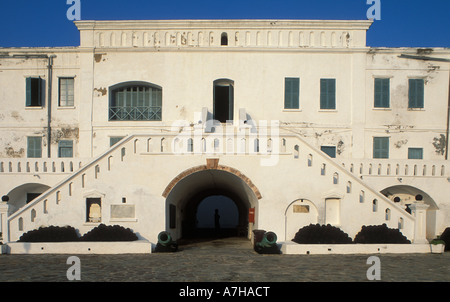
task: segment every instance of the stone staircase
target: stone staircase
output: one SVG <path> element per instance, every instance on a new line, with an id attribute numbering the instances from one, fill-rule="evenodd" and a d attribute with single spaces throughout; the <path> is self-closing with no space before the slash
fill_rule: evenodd
<path id="1" fill-rule="evenodd" d="M 295 134 L 257 135 L 247 131 L 245 135 L 204 133 L 178 133 L 146 135 L 137 134 L 126 137 L 106 151 L 75 171 L 31 202 L 8 217 L 9 241 L 17 241 L 22 233 L 47 225 L 70 225 L 80 230 L 80 234 L 86 232 L 98 224 L 86 220 L 86 208 L 85 199 L 90 198 L 105 198 L 105 193 L 118 188 L 137 187 L 141 180 L 142 169 L 150 169 L 146 172 L 162 184 L 167 184 L 183 170 L 164 169 L 164 161 L 179 161 L 188 167 L 192 164 L 188 162 L 194 158 L 245 158 L 267 168 L 269 173 L 279 173 L 279 169 L 286 169 L 286 185 L 305 187 L 321 196 L 322 201 L 317 201 L 319 213 L 318 223 L 328 223 L 326 200 L 330 198 L 340 199 L 338 225 L 348 233 L 354 235 L 362 225 L 380 224 L 385 223 L 392 228 L 400 228 L 403 234 L 412 240 L 415 235 L 415 217 L 369 186 L 359 177 Z M 149 210 L 140 205 L 141 211 L 136 206 L 136 217 L 119 220 L 118 225 L 144 219 L 143 215 L 148 214 Z M 154 222 L 167 220 L 165 205 L 153 210 L 152 214 L 160 217 Z M 259 228 L 272 227 L 261 209 Z M 150 194 L 164 203 L 161 194 L 163 190 L 152 190 Z M 151 241 L 156 239 L 155 231 L 149 237 L 142 232 L 141 236 Z M 242 170 L 256 178 L 255 183 L 262 183 L 251 170 Z M 262 200 L 265 208 L 271 208 L 270 201 Z M 260 187 L 264 200 L 265 192 L 271 188 Z M 284 226 L 273 227 L 282 234 Z M 121 178 L 122 175 L 136 175 L 136 177 Z M 165 223 L 159 223 L 159 230 L 164 229 Z M 285 213 L 286 205 L 277 211 Z M 115 203 L 121 203 L 116 198 Z"/>

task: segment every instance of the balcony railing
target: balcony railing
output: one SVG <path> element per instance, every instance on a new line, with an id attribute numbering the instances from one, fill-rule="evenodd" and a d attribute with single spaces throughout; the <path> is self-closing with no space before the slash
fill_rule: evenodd
<path id="1" fill-rule="evenodd" d="M 162 106 L 148 106 L 138 107 L 140 106 L 133 107 L 129 107 L 118 106 L 114 107 L 109 107 L 109 120 L 112 121 L 160 121 L 162 118 Z"/>

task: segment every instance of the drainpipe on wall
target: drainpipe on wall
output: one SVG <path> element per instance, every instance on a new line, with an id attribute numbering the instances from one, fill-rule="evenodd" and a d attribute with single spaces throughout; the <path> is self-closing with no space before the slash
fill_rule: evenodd
<path id="1" fill-rule="evenodd" d="M 47 157 L 51 159 L 51 123 L 52 113 L 51 109 L 52 103 L 52 85 L 53 63 L 53 58 L 57 56 L 52 55 L 48 57 L 48 89 L 47 116 Z"/>
<path id="2" fill-rule="evenodd" d="M 450 70 L 449 73 L 449 80 L 448 101 L 447 120 L 446 133 L 446 137 L 445 156 L 445 160 L 449 159 L 448 158 L 449 139 L 450 113 Z M 450 62 L 450 59 L 444 58 L 437 58 L 422 56 L 410 55 L 402 54 L 398 57 L 400 58 L 413 59 L 418 60 L 429 61 L 446 62 Z"/>
<path id="3" fill-rule="evenodd" d="M 15 54 L 11 56 L 9 54 L 5 55 L 1 55 L 0 58 L 15 59 L 47 59 L 48 61 L 47 69 L 48 69 L 48 98 L 47 107 L 48 112 L 47 115 L 47 137 L 48 135 L 47 152 L 48 158 L 52 157 L 51 156 L 51 113 L 52 87 L 53 59 L 57 55 L 53 55 L 47 56 L 49 55 L 33 54 Z"/>
<path id="4" fill-rule="evenodd" d="M 449 139 L 450 113 L 450 69 L 449 72 L 449 79 L 448 96 L 448 104 L 447 119 L 446 136 L 446 141 L 445 156 L 445 160 L 448 160 Z"/>

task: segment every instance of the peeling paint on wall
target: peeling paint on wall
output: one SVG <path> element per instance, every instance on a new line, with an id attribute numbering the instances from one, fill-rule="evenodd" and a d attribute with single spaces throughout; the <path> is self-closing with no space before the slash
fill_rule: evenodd
<path id="1" fill-rule="evenodd" d="M 400 148 L 404 145 L 408 143 L 408 140 L 406 139 L 402 139 L 404 140 L 400 140 L 395 143 L 394 144 L 395 147 L 399 149 Z"/>
<path id="2" fill-rule="evenodd" d="M 79 137 L 79 128 L 77 127 L 65 126 L 58 129 L 56 129 L 52 131 L 52 136 L 51 140 L 52 144 L 56 144 L 61 140 L 68 139 L 72 139 L 78 141 Z"/>
<path id="3" fill-rule="evenodd" d="M 107 61 L 105 60 L 107 59 L 103 58 L 103 55 L 107 56 L 106 55 L 105 53 L 101 53 L 99 54 L 94 54 L 94 59 L 96 63 L 99 63 L 103 61 Z"/>
<path id="4" fill-rule="evenodd" d="M 100 88 L 94 88 L 94 91 L 97 92 L 97 96 L 105 96 L 107 93 L 107 88 L 102 87 Z"/>
<path id="5" fill-rule="evenodd" d="M 435 152 L 440 155 L 444 155 L 446 146 L 446 140 L 445 135 L 441 134 L 440 137 L 437 137 L 433 138 L 433 145 L 435 149 Z"/>
<path id="6" fill-rule="evenodd" d="M 15 150 L 10 146 L 6 146 L 5 149 L 5 153 L 8 158 L 20 158 L 24 157 L 25 153 L 25 149 L 23 148 L 18 149 L 20 150 Z"/>

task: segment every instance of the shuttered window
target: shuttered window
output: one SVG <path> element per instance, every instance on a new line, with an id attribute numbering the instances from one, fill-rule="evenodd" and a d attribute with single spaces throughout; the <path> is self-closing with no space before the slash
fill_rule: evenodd
<path id="1" fill-rule="evenodd" d="M 287 109 L 299 109 L 299 85 L 300 79 L 298 78 L 285 78 L 285 101 L 284 108 Z"/>
<path id="2" fill-rule="evenodd" d="M 385 159 L 389 158 L 389 137 L 374 137 L 373 140 L 373 158 L 378 158 L 382 159 L 385 158 Z"/>
<path id="3" fill-rule="evenodd" d="M 63 158 L 69 158 L 73 157 L 73 141 L 71 140 L 60 140 L 58 144 L 58 157 Z"/>
<path id="4" fill-rule="evenodd" d="M 320 82 L 320 109 L 336 109 L 336 100 L 335 96 L 336 92 L 336 80 L 334 79 L 321 79 Z"/>
<path id="5" fill-rule="evenodd" d="M 42 156 L 42 137 L 28 137 L 27 140 L 27 157 L 30 158 L 41 158 Z"/>
<path id="6" fill-rule="evenodd" d="M 375 78 L 374 89 L 374 107 L 377 108 L 389 108 L 390 106 L 390 79 L 388 78 Z"/>
<path id="7" fill-rule="evenodd" d="M 27 78 L 26 79 L 26 106 L 29 107 L 40 107 L 42 106 L 42 102 L 43 80 L 39 77 L 29 77 Z"/>
<path id="8" fill-rule="evenodd" d="M 409 100 L 408 104 L 408 108 L 424 108 L 424 79 L 409 79 L 409 91 L 408 96 Z"/>

